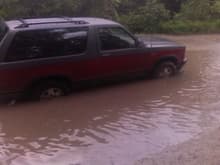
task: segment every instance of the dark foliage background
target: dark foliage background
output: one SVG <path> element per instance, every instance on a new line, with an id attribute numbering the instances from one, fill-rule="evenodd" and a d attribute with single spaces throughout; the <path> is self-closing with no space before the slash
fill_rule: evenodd
<path id="1" fill-rule="evenodd" d="M 109 18 L 120 22 L 135 32 L 142 33 L 153 33 L 151 32 L 160 33 L 202 33 L 220 32 L 220 0 L 61 0 L 0 0 L 0 16 L 7 20 L 10 19 L 22 18 L 37 17 L 64 16 L 88 16 Z"/>

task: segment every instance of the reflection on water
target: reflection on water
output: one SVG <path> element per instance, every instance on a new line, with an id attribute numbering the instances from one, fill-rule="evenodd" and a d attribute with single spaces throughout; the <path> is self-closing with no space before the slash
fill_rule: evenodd
<path id="1" fill-rule="evenodd" d="M 186 67 L 184 72 L 170 79 L 156 80 L 145 80 L 111 86 L 104 88 L 86 91 L 77 93 L 70 97 L 44 103 L 29 103 L 22 105 L 17 105 L 12 107 L 0 106 L 0 164 L 5 165 L 98 165 L 131 165 L 137 160 L 144 158 L 146 155 L 158 152 L 170 145 L 174 145 L 185 141 L 195 136 L 207 128 L 211 128 L 220 118 L 220 114 L 215 111 L 211 108 L 220 98 L 219 94 L 220 88 L 220 62 L 219 50 L 217 39 L 213 39 L 214 36 L 190 36 L 186 37 L 170 37 L 180 42 L 187 43 L 188 47 L 187 55 L 190 61 Z"/>

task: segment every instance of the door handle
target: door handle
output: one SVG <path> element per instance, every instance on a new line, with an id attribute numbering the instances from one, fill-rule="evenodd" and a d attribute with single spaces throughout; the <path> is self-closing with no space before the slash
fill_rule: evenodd
<path id="1" fill-rule="evenodd" d="M 102 56 L 111 56 L 111 53 L 102 53 Z"/>

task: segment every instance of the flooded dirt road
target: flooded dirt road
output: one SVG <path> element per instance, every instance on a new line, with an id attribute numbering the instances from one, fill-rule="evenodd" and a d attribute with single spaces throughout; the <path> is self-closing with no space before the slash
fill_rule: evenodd
<path id="1" fill-rule="evenodd" d="M 173 153 L 177 153 L 183 149 L 184 153 L 191 149 L 192 145 L 201 146 L 213 138 L 205 134 L 219 132 L 220 120 L 220 35 L 200 35 L 196 36 L 165 36 L 187 45 L 187 55 L 189 59 L 189 63 L 184 67 L 184 72 L 170 79 L 154 80 L 141 80 L 98 88 L 76 93 L 69 97 L 44 103 L 28 103 L 15 105 L 9 107 L 5 105 L 0 105 L 0 165 L 135 165 L 163 164 L 169 158 L 168 164 L 181 164 L 174 161 L 179 160 L 179 156 L 172 160 Z M 192 159 L 200 159 L 198 154 L 198 156 L 186 158 L 187 160 Z M 215 156 L 220 154 L 217 148 Z M 189 164 L 182 159 L 182 164 Z M 205 145 L 202 149 L 208 149 Z M 207 146 L 217 146 L 215 144 Z M 193 149 L 200 150 L 200 148 L 194 148 Z M 217 137 L 215 141 L 219 141 Z"/>

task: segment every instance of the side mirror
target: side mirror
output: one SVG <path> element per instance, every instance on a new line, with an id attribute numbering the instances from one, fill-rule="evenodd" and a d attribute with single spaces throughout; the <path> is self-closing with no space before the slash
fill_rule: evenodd
<path id="1" fill-rule="evenodd" d="M 140 38 L 136 37 L 136 47 L 143 47 L 143 45 L 144 45 L 142 40 Z"/>

